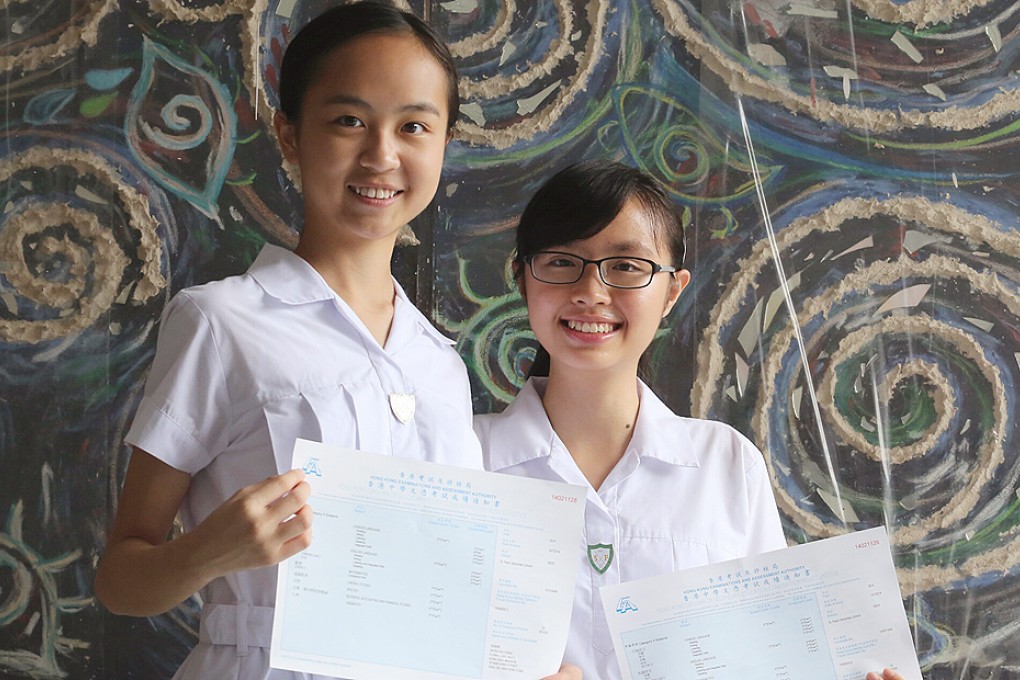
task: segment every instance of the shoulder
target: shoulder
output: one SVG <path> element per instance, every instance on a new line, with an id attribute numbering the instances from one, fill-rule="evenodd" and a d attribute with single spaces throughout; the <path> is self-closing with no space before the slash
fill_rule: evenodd
<path id="1" fill-rule="evenodd" d="M 205 310 L 213 311 L 223 308 L 229 308 L 239 305 L 241 297 L 249 297 L 259 288 L 248 273 L 231 276 L 217 280 L 184 288 L 176 294 L 172 300 L 179 304 L 192 306 Z"/>
<path id="2" fill-rule="evenodd" d="M 305 262 L 288 250 L 266 243 L 246 272 L 181 289 L 171 302 L 181 306 L 191 306 L 209 316 L 233 313 L 250 314 L 259 312 L 252 307 L 259 304 L 267 304 L 271 298 L 286 303 L 291 295 L 297 295 L 300 303 L 309 299 L 317 300 L 327 297 L 315 284 L 319 283 L 310 267 Z"/>
<path id="3" fill-rule="evenodd" d="M 746 470 L 764 463 L 763 455 L 747 437 L 731 425 L 719 421 L 679 416 L 671 410 L 646 387 L 642 393 L 642 412 L 639 416 L 639 429 L 635 434 L 635 438 L 640 438 L 645 449 L 657 451 L 655 457 L 683 464 L 693 464 L 699 466 L 722 466 Z"/>
<path id="4" fill-rule="evenodd" d="M 182 289 L 171 298 L 163 313 L 162 325 L 166 327 L 188 322 L 212 326 L 230 325 L 236 316 L 246 316 L 259 315 L 259 289 L 250 276 L 244 274 L 231 277 Z"/>
<path id="5" fill-rule="evenodd" d="M 680 416 L 674 415 L 674 422 L 676 427 L 684 429 L 696 440 L 728 445 L 734 448 L 755 448 L 753 444 L 748 437 L 734 427 L 727 423 L 715 420 Z"/>

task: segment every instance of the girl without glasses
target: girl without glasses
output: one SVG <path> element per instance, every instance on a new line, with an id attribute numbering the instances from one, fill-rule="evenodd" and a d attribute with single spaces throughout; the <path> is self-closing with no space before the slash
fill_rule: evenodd
<path id="1" fill-rule="evenodd" d="M 585 526 L 566 661 L 581 667 L 586 680 L 607 680 L 621 677 L 599 596 L 598 587 L 786 547 L 786 543 L 762 454 L 740 433 L 723 423 L 678 417 L 638 378 L 640 359 L 691 277 L 683 268 L 684 238 L 682 221 L 660 185 L 638 170 L 614 162 L 590 161 L 563 169 L 540 188 L 523 212 L 518 227 L 514 276 L 540 347 L 529 380 L 513 402 L 499 415 L 476 416 L 475 425 L 489 470 L 587 486 Z"/>
<path id="2" fill-rule="evenodd" d="M 334 7 L 306 25 L 288 46 L 280 72 L 280 110 L 273 121 L 284 157 L 300 169 L 305 224 L 294 253 L 267 244 L 246 274 L 182 291 L 167 305 L 146 390 L 126 440 L 134 447 L 113 527 L 96 579 L 96 595 L 113 612 L 143 617 L 165 612 L 199 591 L 204 602 L 198 644 L 176 674 L 176 678 L 292 678 L 300 675 L 268 668 L 277 563 L 307 547 L 312 540 L 309 489 L 300 470 L 288 470 L 294 439 L 301 437 L 352 448 L 470 467 L 481 466 L 480 450 L 471 428 L 471 405 L 466 370 L 451 345 L 411 303 L 390 274 L 390 261 L 399 230 L 428 206 L 438 186 L 445 149 L 459 110 L 456 72 L 448 49 L 423 21 L 380 1 Z M 188 531 L 172 541 L 166 538 L 178 510 Z M 579 677 L 569 668 L 560 677 Z"/>

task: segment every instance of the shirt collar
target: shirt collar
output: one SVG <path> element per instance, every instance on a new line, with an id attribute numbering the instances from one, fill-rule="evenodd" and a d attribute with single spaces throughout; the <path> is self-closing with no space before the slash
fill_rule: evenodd
<path id="1" fill-rule="evenodd" d="M 550 456 L 558 438 L 553 429 L 542 404 L 540 395 L 544 390 L 547 378 L 530 378 L 511 403 L 499 414 L 493 417 L 489 434 L 488 467 L 494 472 L 533 460 Z"/>
<path id="2" fill-rule="evenodd" d="M 541 401 L 548 378 L 530 378 L 514 400 L 501 414 L 493 418 L 490 433 L 490 441 L 495 443 L 488 452 L 490 469 L 496 471 L 533 460 L 552 456 L 559 440 L 552 427 Z M 699 460 L 684 420 L 677 417 L 643 382 L 638 381 L 640 407 L 634 433 L 627 452 L 679 466 L 699 467 Z"/>
<path id="3" fill-rule="evenodd" d="M 628 449 L 634 451 L 641 457 L 651 458 L 675 465 L 691 467 L 699 467 L 699 458 L 694 446 L 686 419 L 680 418 L 643 382 L 638 380 L 640 407 L 634 433 Z"/>
<path id="4" fill-rule="evenodd" d="M 266 243 L 248 270 L 249 274 L 267 294 L 286 304 L 297 305 L 334 299 L 335 293 L 313 267 L 301 257 L 284 248 Z"/>
<path id="5" fill-rule="evenodd" d="M 315 269 L 301 257 L 286 249 L 272 244 L 266 243 L 248 270 L 249 274 L 267 294 L 286 304 L 296 305 L 335 300 L 339 298 Z M 395 306 L 408 312 L 417 328 L 441 345 L 453 345 L 454 341 L 440 333 L 410 300 L 397 281 L 392 279 L 396 297 Z"/>

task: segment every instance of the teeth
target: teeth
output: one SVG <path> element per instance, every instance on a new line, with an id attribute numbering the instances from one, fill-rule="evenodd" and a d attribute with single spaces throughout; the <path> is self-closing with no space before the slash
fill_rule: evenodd
<path id="1" fill-rule="evenodd" d="M 569 320 L 567 322 L 568 327 L 573 330 L 585 333 L 597 333 L 602 334 L 610 332 L 612 329 L 612 325 L 607 323 L 600 323 L 580 322 Z"/>
<path id="2" fill-rule="evenodd" d="M 383 189 L 379 189 L 371 187 L 355 187 L 351 187 L 355 193 L 362 196 L 374 199 L 390 199 L 398 193 L 396 190 Z"/>

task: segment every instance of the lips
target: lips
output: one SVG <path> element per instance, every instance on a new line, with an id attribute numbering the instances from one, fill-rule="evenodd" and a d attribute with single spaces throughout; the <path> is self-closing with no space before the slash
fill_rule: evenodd
<path id="1" fill-rule="evenodd" d="M 569 319 L 561 321 L 565 326 L 571 330 L 578 332 L 590 334 L 607 334 L 614 331 L 619 328 L 622 324 L 613 322 L 597 321 L 584 321 Z"/>
<path id="2" fill-rule="evenodd" d="M 392 198 L 402 192 L 396 189 L 380 187 L 364 186 L 349 185 L 349 189 L 354 193 L 365 198 L 380 200 L 387 200 Z"/>

